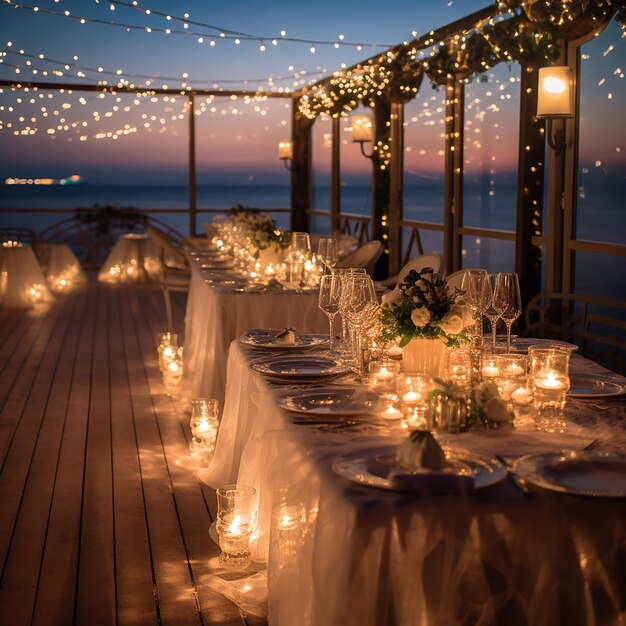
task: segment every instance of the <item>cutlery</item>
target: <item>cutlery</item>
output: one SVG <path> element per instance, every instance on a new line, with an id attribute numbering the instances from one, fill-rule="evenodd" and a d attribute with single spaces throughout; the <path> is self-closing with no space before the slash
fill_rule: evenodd
<path id="1" fill-rule="evenodd" d="M 517 477 L 512 470 L 512 465 L 501 455 L 495 453 L 495 457 L 507 470 L 507 474 L 510 479 L 513 483 L 524 495 L 528 496 L 532 496 L 532 492 L 526 484 L 526 483 Z"/>

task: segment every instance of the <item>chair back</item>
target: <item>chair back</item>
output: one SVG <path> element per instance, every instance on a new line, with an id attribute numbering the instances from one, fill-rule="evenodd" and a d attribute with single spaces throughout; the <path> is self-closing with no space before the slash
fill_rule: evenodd
<path id="1" fill-rule="evenodd" d="M 420 255 L 409 261 L 400 271 L 397 277 L 396 286 L 405 280 L 410 271 L 414 270 L 416 271 L 420 271 L 426 268 L 432 268 L 434 274 L 438 275 L 441 265 L 441 258 L 439 254 L 435 252 Z"/>
<path id="2" fill-rule="evenodd" d="M 375 264 L 381 256 L 383 251 L 382 245 L 380 241 L 375 240 L 367 243 L 337 263 L 336 267 L 341 268 L 365 268 L 368 273 L 371 274 Z"/>
<path id="3" fill-rule="evenodd" d="M 188 262 L 182 251 L 175 246 L 169 236 L 165 233 L 151 226 L 147 226 L 147 232 L 150 237 L 162 264 L 165 269 L 174 270 L 184 270 L 188 269 Z"/>

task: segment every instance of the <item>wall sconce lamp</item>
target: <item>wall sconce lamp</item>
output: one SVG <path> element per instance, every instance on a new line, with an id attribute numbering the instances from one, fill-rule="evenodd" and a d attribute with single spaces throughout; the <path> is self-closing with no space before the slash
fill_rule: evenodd
<path id="1" fill-rule="evenodd" d="M 554 150 L 556 154 L 560 154 L 566 147 L 566 142 L 563 130 L 558 128 L 553 134 L 553 121 L 556 119 L 573 118 L 573 102 L 573 77 L 571 68 L 567 66 L 550 66 L 541 68 L 538 72 L 538 86 L 537 119 L 547 119 L 548 123 L 546 131 L 548 144 Z"/>
<path id="2" fill-rule="evenodd" d="M 293 169 L 292 161 L 293 157 L 293 149 L 291 141 L 281 141 L 278 146 L 279 158 L 283 163 L 285 167 L 288 171 L 292 171 Z"/>
<path id="3" fill-rule="evenodd" d="M 374 138 L 374 124 L 372 115 L 364 114 L 351 115 L 352 142 L 359 142 L 362 154 L 367 158 L 372 159 L 374 155 L 373 151 L 369 155 L 365 153 L 364 147 L 364 143 L 369 142 L 373 142 Z"/>

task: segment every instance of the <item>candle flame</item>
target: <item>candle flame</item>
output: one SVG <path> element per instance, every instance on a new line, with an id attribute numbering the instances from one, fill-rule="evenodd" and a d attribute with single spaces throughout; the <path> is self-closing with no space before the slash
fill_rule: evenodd
<path id="1" fill-rule="evenodd" d="M 241 534 L 241 516 L 239 515 L 235 515 L 233 519 L 228 528 L 228 531 L 233 534 Z"/>

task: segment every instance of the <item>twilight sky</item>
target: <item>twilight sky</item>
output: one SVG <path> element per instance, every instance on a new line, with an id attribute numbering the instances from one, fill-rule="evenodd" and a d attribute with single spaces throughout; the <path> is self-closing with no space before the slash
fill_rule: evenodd
<path id="1" fill-rule="evenodd" d="M 310 79 L 327 75 L 343 63 L 350 65 L 392 45 L 450 22 L 487 5 L 486 0 L 378 1 L 297 3 L 284 1 L 215 3 L 198 0 L 169 1 L 139 0 L 138 7 L 181 17 L 188 12 L 188 30 L 181 22 L 119 5 L 112 12 L 106 0 L 24 0 L 23 6 L 39 7 L 40 11 L 13 8 L 10 2 L 0 4 L 0 49 L 6 53 L 0 66 L 0 79 L 25 79 L 93 83 L 103 78 L 115 83 L 120 76 L 137 85 L 166 85 L 175 90 L 186 73 L 192 86 L 257 89 L 271 76 L 276 86 L 293 88 Z M 90 183 L 127 182 L 185 183 L 187 173 L 187 125 L 183 98 L 159 98 L 156 102 L 128 95 L 99 97 L 93 94 L 23 93 L 4 91 L 0 96 L 0 177 L 64 176 L 77 171 Z M 248 103 L 222 98 L 198 101 L 197 148 L 199 183 L 228 182 L 286 182 L 288 176 L 277 158 L 277 141 L 290 136 L 290 104 L 282 99 Z M 622 70 L 626 70 L 625 45 L 615 22 L 603 36 L 588 44 L 583 65 L 582 136 L 581 155 L 590 167 L 624 171 L 626 120 L 620 112 L 626 91 Z M 475 81 L 467 87 L 466 168 L 469 175 L 490 170 L 493 177 L 516 169 L 519 68 L 502 65 L 488 73 L 486 82 Z M 434 91 L 425 80 L 418 98 L 406 107 L 406 171 L 408 183 L 440 178 L 442 171 L 442 92 Z M 341 164 L 343 176 L 367 175 L 369 165 L 346 135 Z M 322 175 L 327 170 L 330 152 L 323 135 L 330 132 L 330 122 L 320 119 L 314 127 L 316 169 Z M 385 47 L 315 45 L 280 41 L 281 30 L 289 37 L 323 40 L 381 44 Z M 242 40 L 239 45 L 192 20 L 224 29 L 267 37 L 263 42 Z M 144 28 L 139 31 L 95 23 L 90 19 L 111 20 Z M 65 12 L 87 19 L 87 23 L 44 12 Z M 161 27 L 198 34 L 179 35 L 156 32 Z M 62 79 L 42 73 L 63 70 Z"/>

